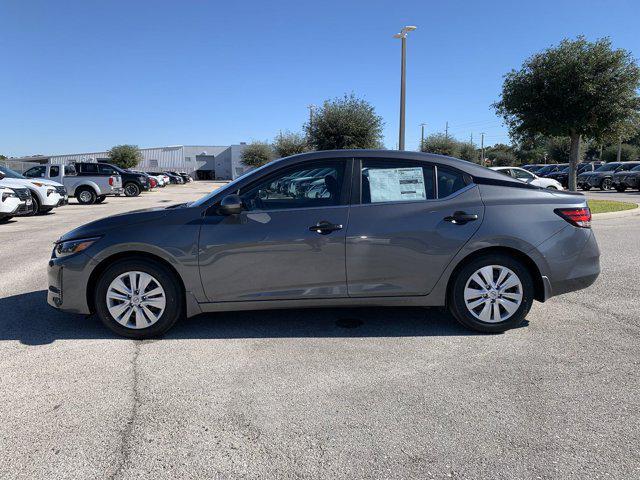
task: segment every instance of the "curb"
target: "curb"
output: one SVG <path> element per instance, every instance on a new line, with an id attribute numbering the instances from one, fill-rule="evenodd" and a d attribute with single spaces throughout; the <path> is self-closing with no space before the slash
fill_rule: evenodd
<path id="1" fill-rule="evenodd" d="M 640 204 L 634 208 L 626 210 L 612 212 L 600 213 L 596 214 L 592 214 L 592 220 L 604 220 L 608 219 L 621 218 L 635 216 L 640 216 Z"/>

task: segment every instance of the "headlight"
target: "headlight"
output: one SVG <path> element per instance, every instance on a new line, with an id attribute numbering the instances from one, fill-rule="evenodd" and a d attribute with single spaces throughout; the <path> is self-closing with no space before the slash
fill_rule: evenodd
<path id="1" fill-rule="evenodd" d="M 14 197 L 18 197 L 17 196 L 14 192 L 6 192 L 2 194 L 2 201 L 4 202 L 6 199 Z"/>
<path id="2" fill-rule="evenodd" d="M 48 188 L 47 191 L 47 196 L 48 196 L 56 192 L 55 188 Z"/>
<path id="3" fill-rule="evenodd" d="M 94 238 L 91 238 L 72 240 L 60 242 L 56 243 L 54 250 L 55 258 L 61 258 L 66 257 L 80 252 L 85 250 L 88 248 L 100 238 L 98 237 Z"/>

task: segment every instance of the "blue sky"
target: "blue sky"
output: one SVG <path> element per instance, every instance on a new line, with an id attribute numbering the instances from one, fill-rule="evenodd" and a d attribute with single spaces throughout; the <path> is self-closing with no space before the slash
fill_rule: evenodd
<path id="1" fill-rule="evenodd" d="M 444 1 L 252 1 L 70 0 L 60 1 L 0 0 L 0 153 L 13 156 L 41 153 L 50 154 L 100 150 L 121 143 L 135 143 L 142 147 L 178 144 L 227 144 L 272 138 L 281 130 L 299 130 L 308 116 L 307 105 L 352 92 L 370 101 L 385 120 L 385 146 L 395 149 L 397 140 L 399 89 L 399 41 L 391 37 L 404 25 L 418 25 L 408 40 L 407 149 L 417 149 L 422 121 L 427 123 L 427 132 L 443 131 L 447 120 L 452 134 L 463 140 L 486 131 L 486 144 L 509 140 L 506 131 L 489 106 L 498 98 L 504 72 L 519 66 L 526 57 L 564 38 L 583 34 L 591 39 L 610 35 L 615 46 L 625 48 L 640 56 L 640 2 L 636 1 Z"/>

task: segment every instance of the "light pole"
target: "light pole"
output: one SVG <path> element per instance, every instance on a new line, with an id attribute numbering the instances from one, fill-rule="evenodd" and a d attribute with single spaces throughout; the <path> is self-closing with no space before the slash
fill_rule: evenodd
<path id="1" fill-rule="evenodd" d="M 423 146 L 424 142 L 424 131 L 426 124 L 427 123 L 422 123 L 420 124 L 421 128 L 421 137 L 420 150 L 422 151 Z"/>
<path id="2" fill-rule="evenodd" d="M 416 26 L 406 26 L 401 29 L 400 33 L 395 34 L 393 37 L 401 39 L 401 79 L 400 102 L 400 115 L 399 138 L 399 150 L 405 150 L 405 100 L 406 78 L 406 39 L 407 33 L 416 29 Z"/>

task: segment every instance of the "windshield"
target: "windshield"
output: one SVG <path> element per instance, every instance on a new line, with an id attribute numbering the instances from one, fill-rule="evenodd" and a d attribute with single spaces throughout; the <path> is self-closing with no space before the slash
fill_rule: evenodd
<path id="1" fill-rule="evenodd" d="M 262 166 L 244 173 L 244 174 L 234 180 L 223 187 L 215 190 L 211 192 L 205 196 L 197 200 L 189 205 L 197 207 L 203 205 L 215 195 L 223 191 L 229 190 L 231 193 L 238 182 L 244 179 L 250 175 L 261 171 L 268 165 L 271 163 L 266 164 Z"/>
<path id="2" fill-rule="evenodd" d="M 550 173 L 556 170 L 558 166 L 554 165 L 548 165 L 535 172 L 539 175 L 541 174 L 543 175 L 549 173 Z"/>
<path id="3" fill-rule="evenodd" d="M 620 164 L 616 162 L 612 163 L 603 164 L 594 171 L 600 172 L 611 171 L 616 169 Z"/>
<path id="4" fill-rule="evenodd" d="M 632 171 L 640 171 L 640 165 L 639 165 L 635 166 L 635 167 L 630 170 Z"/>
<path id="5" fill-rule="evenodd" d="M 16 172 L 9 168 L 4 166 L 0 166 L 0 171 L 4 174 L 6 178 L 22 179 L 26 179 L 27 178 Z"/>

